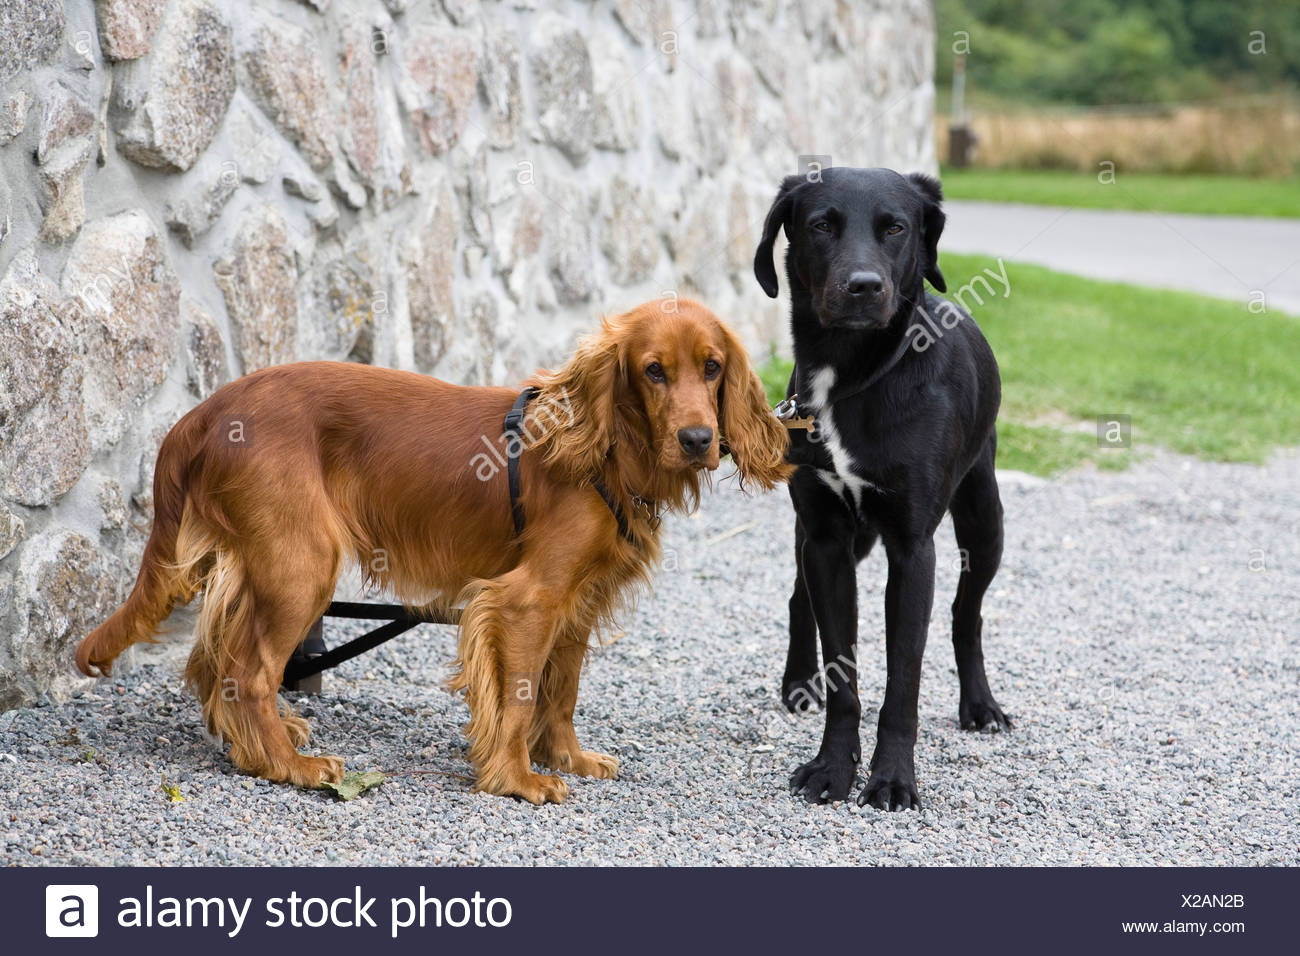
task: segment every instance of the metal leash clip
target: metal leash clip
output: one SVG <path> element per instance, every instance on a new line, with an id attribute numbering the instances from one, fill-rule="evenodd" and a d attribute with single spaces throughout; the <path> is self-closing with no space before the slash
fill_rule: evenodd
<path id="1" fill-rule="evenodd" d="M 797 402 L 798 396 L 796 392 L 778 404 L 773 410 L 775 417 L 783 423 L 787 429 L 800 429 L 812 431 L 816 426 L 816 420 L 814 415 L 799 416 Z"/>

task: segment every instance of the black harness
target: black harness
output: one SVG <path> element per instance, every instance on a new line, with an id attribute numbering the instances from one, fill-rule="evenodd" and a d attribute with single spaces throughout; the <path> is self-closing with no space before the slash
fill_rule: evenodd
<path id="1" fill-rule="evenodd" d="M 520 497 L 522 492 L 520 472 L 520 460 L 523 449 L 523 423 L 528 406 L 539 393 L 539 388 L 529 386 L 522 391 L 505 417 L 503 428 L 506 441 L 507 474 L 512 518 L 516 537 L 522 535 L 525 525 L 525 512 Z M 616 520 L 621 536 L 634 546 L 639 546 L 639 541 L 633 533 L 623 510 L 611 491 L 599 477 L 592 477 L 592 485 L 604 501 Z"/>

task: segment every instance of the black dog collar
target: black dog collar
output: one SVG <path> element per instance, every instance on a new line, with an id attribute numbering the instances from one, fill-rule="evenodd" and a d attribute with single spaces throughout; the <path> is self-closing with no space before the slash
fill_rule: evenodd
<path id="1" fill-rule="evenodd" d="M 869 389 L 897 366 L 904 356 L 912 342 L 905 333 L 890 355 L 865 380 L 839 392 L 832 389 L 826 400 L 825 407 L 829 407 L 839 402 Z M 794 372 L 794 389 L 787 402 L 794 401 L 794 406 L 788 409 L 783 409 L 786 403 L 782 403 L 777 408 L 784 410 L 786 414 L 814 416 L 819 409 L 808 407 L 806 403 L 798 400 L 798 396 L 803 379 L 796 360 Z M 788 427 L 804 427 L 798 425 Z"/>

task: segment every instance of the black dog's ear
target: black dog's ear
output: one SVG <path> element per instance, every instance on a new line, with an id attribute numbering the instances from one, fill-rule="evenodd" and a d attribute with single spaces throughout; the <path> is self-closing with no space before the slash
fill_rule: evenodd
<path id="1" fill-rule="evenodd" d="M 805 181 L 804 176 L 795 174 L 785 177 L 769 211 L 765 221 L 762 237 L 755 254 L 754 265 L 755 275 L 764 292 L 771 298 L 777 298 L 779 287 L 773 256 L 773 247 L 777 233 L 783 226 L 787 227 L 787 237 L 789 216 L 793 206 L 793 198 L 797 187 Z"/>
<path id="2" fill-rule="evenodd" d="M 942 194 L 940 182 L 935 178 L 919 173 L 914 173 L 907 177 L 908 181 L 920 192 L 924 200 L 923 228 L 926 260 L 923 276 L 938 292 L 946 292 L 946 283 L 939 268 L 937 246 L 947 218 L 941 208 Z"/>

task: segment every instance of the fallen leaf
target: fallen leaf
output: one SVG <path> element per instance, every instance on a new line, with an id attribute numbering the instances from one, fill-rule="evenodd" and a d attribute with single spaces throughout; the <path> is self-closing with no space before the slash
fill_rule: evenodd
<path id="1" fill-rule="evenodd" d="M 168 798 L 169 802 L 176 803 L 182 802 L 186 799 L 182 794 L 178 785 L 168 781 L 164 774 L 161 780 L 161 788 Z"/>
<path id="2" fill-rule="evenodd" d="M 322 786 L 334 793 L 336 797 L 344 801 L 351 801 L 367 790 L 382 784 L 386 778 L 382 772 L 376 771 L 363 772 L 347 771 L 344 775 L 343 779 L 340 783 L 325 782 Z"/>

